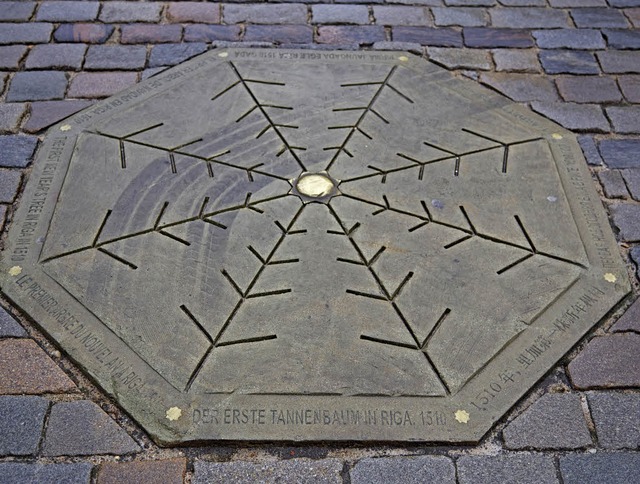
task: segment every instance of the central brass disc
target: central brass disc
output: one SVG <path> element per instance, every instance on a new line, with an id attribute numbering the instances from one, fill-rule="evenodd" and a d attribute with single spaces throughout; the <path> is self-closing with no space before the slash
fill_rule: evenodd
<path id="1" fill-rule="evenodd" d="M 330 194 L 334 188 L 334 184 L 328 177 L 317 174 L 302 176 L 297 182 L 296 186 L 299 192 L 309 197 L 322 197 Z"/>

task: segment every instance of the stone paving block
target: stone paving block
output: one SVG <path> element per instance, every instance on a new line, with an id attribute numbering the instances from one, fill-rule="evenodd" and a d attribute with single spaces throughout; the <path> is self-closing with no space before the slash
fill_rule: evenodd
<path id="1" fill-rule="evenodd" d="M 68 69 L 79 69 L 82 65 L 83 60 L 86 49 L 86 45 L 80 44 L 41 44 L 33 47 L 30 52 L 26 60 L 25 67 L 29 69 L 57 68 Z"/>
<path id="2" fill-rule="evenodd" d="M 31 17 L 37 5 L 36 2 L 30 1 L 3 1 L 0 10 L 0 21 L 28 21 Z"/>
<path id="3" fill-rule="evenodd" d="M 121 45 L 97 45 L 89 47 L 87 53 L 84 68 L 87 70 L 139 69 L 145 67 L 147 52 L 146 47 L 129 45 L 125 46 Z"/>
<path id="4" fill-rule="evenodd" d="M 89 484 L 91 480 L 91 475 L 92 465 L 88 463 L 56 464 L 22 463 L 14 462 L 5 462 L 0 464 L 0 482 L 7 483 L 34 484 Z"/>
<path id="5" fill-rule="evenodd" d="M 54 39 L 59 42 L 74 42 L 93 43 L 98 44 L 106 42 L 112 34 L 115 28 L 111 25 L 93 24 L 62 24 L 55 30 Z"/>
<path id="6" fill-rule="evenodd" d="M 0 456 L 22 456 L 36 454 L 43 428 L 45 415 L 49 404 L 46 399 L 38 397 L 6 396 L 0 396 Z"/>
<path id="7" fill-rule="evenodd" d="M 610 139 L 601 141 L 599 145 L 599 149 L 604 162 L 611 168 L 640 168 L 640 156 L 637 154 L 640 153 L 640 140 L 634 139 Z"/>
<path id="8" fill-rule="evenodd" d="M 389 41 L 382 41 L 373 43 L 373 48 L 376 50 L 387 50 L 404 51 L 413 52 L 422 55 L 423 51 L 422 46 L 418 43 L 407 42 Z"/>
<path id="9" fill-rule="evenodd" d="M 599 30 L 587 29 L 555 29 L 551 30 L 539 30 L 532 32 L 537 44 L 540 48 L 547 49 L 582 49 L 586 50 L 595 49 L 604 49 L 606 46 L 603 36 Z"/>
<path id="10" fill-rule="evenodd" d="M 640 32 L 631 30 L 611 30 L 607 29 L 602 31 L 607 41 L 609 47 L 617 49 L 636 49 L 640 48 Z"/>
<path id="11" fill-rule="evenodd" d="M 496 0 L 444 0 L 445 5 L 450 6 L 480 6 L 487 7 L 496 5 Z"/>
<path id="12" fill-rule="evenodd" d="M 345 44 L 356 43 L 360 45 L 370 45 L 377 41 L 386 40 L 385 37 L 384 27 L 371 25 L 363 26 L 336 26 L 327 25 L 318 27 L 316 41 L 321 44 Z M 412 27 L 400 27 L 406 29 Z"/>
<path id="13" fill-rule="evenodd" d="M 522 7 L 526 6 L 539 7 L 547 7 L 546 0 L 499 0 L 499 3 L 504 6 L 509 6 Z"/>
<path id="14" fill-rule="evenodd" d="M 182 484 L 186 471 L 186 459 L 176 458 L 175 459 L 153 460 L 117 463 L 115 462 L 105 462 L 100 466 L 97 477 L 97 484 L 113 484 L 134 483 L 143 484 L 147 483 L 178 484 Z"/>
<path id="15" fill-rule="evenodd" d="M 450 69 L 466 69 L 489 70 L 492 68 L 491 57 L 489 52 L 485 50 L 475 49 L 453 48 L 427 47 L 429 59 Z"/>
<path id="16" fill-rule="evenodd" d="M 323 5 L 314 5 L 311 7 L 312 17 L 312 23 L 323 24 L 369 24 L 369 15 L 367 6 L 363 5 L 337 5 L 325 4 Z"/>
<path id="17" fill-rule="evenodd" d="M 495 456 L 464 456 L 459 458 L 457 462 L 459 484 L 545 484 L 558 483 L 553 458 L 548 456 L 521 453 L 517 454 L 506 454 Z"/>
<path id="18" fill-rule="evenodd" d="M 54 71 L 34 71 L 32 72 L 19 72 L 15 74 L 10 84 L 6 100 L 10 102 L 63 99 L 67 85 L 67 77 L 64 72 Z"/>
<path id="19" fill-rule="evenodd" d="M 636 300 L 617 321 L 610 329 L 610 331 L 633 331 L 640 332 L 640 298 L 636 298 Z M 624 170 L 625 172 L 632 171 L 638 172 L 638 170 Z"/>
<path id="20" fill-rule="evenodd" d="M 640 279 L 640 246 L 637 246 L 630 249 L 629 254 L 631 259 L 634 263 L 636 267 L 636 277 L 639 281 Z"/>
<path id="21" fill-rule="evenodd" d="M 26 337 L 27 335 L 26 331 L 22 327 L 5 309 L 0 307 L 0 337 Z"/>
<path id="22" fill-rule="evenodd" d="M 16 197 L 21 180 L 21 172 L 14 170 L 0 169 L 0 202 L 8 203 L 12 203 Z"/>
<path id="23" fill-rule="evenodd" d="M 625 182 L 622 175 L 619 170 L 609 170 L 598 173 L 598 177 L 603 188 L 605 194 L 607 198 L 627 198 L 629 195 Z"/>
<path id="24" fill-rule="evenodd" d="M 94 98 L 107 97 L 135 84 L 137 80 L 137 74 L 132 72 L 130 73 L 120 73 L 107 72 L 103 73 L 80 73 L 73 79 L 68 93 L 68 97 L 74 98 Z"/>
<path id="25" fill-rule="evenodd" d="M 572 74 L 599 74 L 599 67 L 593 53 L 581 51 L 549 50 L 544 50 L 540 52 L 540 60 L 544 69 L 547 74 L 561 74 L 565 73 Z"/>
<path id="26" fill-rule="evenodd" d="M 279 44 L 311 44 L 313 41 L 313 27 L 306 25 L 277 25 L 273 26 L 261 25 L 248 25 L 245 30 L 244 41 L 261 41 Z"/>
<path id="27" fill-rule="evenodd" d="M 610 210 L 612 214 L 614 223 L 619 231 L 619 238 L 626 242 L 640 242 L 640 205 L 630 204 L 618 204 L 610 206 Z M 636 380 L 640 382 L 640 370 L 638 375 L 636 375 Z M 640 352 L 638 352 L 635 358 L 640 358 Z"/>
<path id="28" fill-rule="evenodd" d="M 140 450 L 138 444 L 108 415 L 96 404 L 87 400 L 57 403 L 52 407 L 45 436 L 43 448 L 43 455 L 48 456 L 73 455 L 111 454 L 120 455 L 134 453 Z"/>
<path id="29" fill-rule="evenodd" d="M 175 65 L 188 59 L 194 56 L 202 53 L 206 51 L 207 47 L 206 43 L 189 43 L 187 44 L 164 44 L 153 46 L 149 60 L 149 66 L 151 67 Z"/>
<path id="30" fill-rule="evenodd" d="M 419 27 L 401 26 L 392 28 L 392 38 L 394 41 L 418 43 L 422 45 L 426 45 L 438 47 L 462 47 L 463 45 L 461 32 L 450 28 L 439 28 Z"/>
<path id="31" fill-rule="evenodd" d="M 100 20 L 106 23 L 121 22 L 155 22 L 159 20 L 162 8 L 162 4 L 158 2 L 136 2 L 114 1 L 104 2 L 100 15 Z"/>
<path id="32" fill-rule="evenodd" d="M 121 26 L 121 43 L 125 44 L 146 43 L 180 42 L 182 35 L 182 26 L 177 24 L 163 25 L 141 24 L 129 24 Z"/>
<path id="33" fill-rule="evenodd" d="M 534 44 L 530 31 L 519 29 L 474 28 L 464 28 L 463 33 L 465 45 L 469 47 L 497 48 L 504 47 L 521 48 L 532 47 Z"/>
<path id="34" fill-rule="evenodd" d="M 304 4 L 272 4 L 266 5 L 256 4 L 252 5 L 232 4 L 225 4 L 223 7 L 223 18 L 225 23 L 229 24 L 246 22 L 257 24 L 306 24 L 307 20 L 307 9 Z"/>
<path id="35" fill-rule="evenodd" d="M 374 6 L 373 11 L 375 22 L 380 25 L 401 26 L 399 25 L 428 26 L 432 26 L 433 22 L 426 9 L 422 7 L 404 6 Z"/>
<path id="36" fill-rule="evenodd" d="M 41 21 L 65 22 L 84 21 L 90 21 L 96 19 L 100 5 L 99 1 L 48 1 L 42 3 L 36 15 L 36 20 Z"/>
<path id="37" fill-rule="evenodd" d="M 0 45 L 7 44 L 15 44 L 28 43 L 32 44 L 39 43 L 45 43 L 49 41 L 53 28 L 52 23 L 27 23 L 23 24 L 15 23 L 0 24 Z"/>
<path id="38" fill-rule="evenodd" d="M 227 463 L 219 463 L 197 460 L 194 465 L 194 473 L 192 479 L 192 484 L 203 484 L 215 481 L 220 482 L 231 482 L 239 484 L 251 484 L 257 482 L 265 484 L 272 483 L 286 482 L 294 476 L 294 481 L 299 484 L 343 483 L 341 473 L 343 465 L 339 459 L 331 459 L 313 460 L 305 458 L 278 461 L 253 463 L 240 461 Z"/>
<path id="39" fill-rule="evenodd" d="M 629 23 L 622 12 L 618 10 L 607 8 L 580 8 L 571 10 L 571 16 L 573 19 L 576 26 L 580 28 L 625 28 L 629 27 Z"/>
<path id="40" fill-rule="evenodd" d="M 627 101 L 634 103 L 640 103 L 640 76 L 636 75 L 626 75 L 624 76 L 618 76 L 618 83 L 623 94 Z"/>
<path id="41" fill-rule="evenodd" d="M 599 166 L 603 164 L 602 158 L 599 152 L 593 137 L 586 135 L 578 135 L 578 141 L 586 160 L 589 165 L 595 166 Z"/>
<path id="42" fill-rule="evenodd" d="M 185 26 L 184 39 L 187 42 L 200 42 L 223 41 L 237 41 L 240 39 L 241 31 L 241 27 L 236 25 L 217 25 L 195 24 Z"/>
<path id="43" fill-rule="evenodd" d="M 608 0 L 611 7 L 636 7 L 640 6 L 640 0 Z"/>
<path id="44" fill-rule="evenodd" d="M 418 456 L 414 457 L 400 457 L 366 458 L 356 463 L 349 473 L 351 484 L 366 484 L 376 482 L 388 484 L 418 484 L 427 483 L 452 484 L 456 482 L 454 464 L 449 458 L 437 456 Z"/>
<path id="45" fill-rule="evenodd" d="M 433 13 L 435 21 L 435 25 L 442 26 L 482 27 L 488 25 L 489 18 L 485 10 L 476 8 L 464 7 L 454 8 L 456 7 L 435 7 L 431 9 Z"/>
<path id="46" fill-rule="evenodd" d="M 543 101 L 550 103 L 558 100 L 558 96 L 552 81 L 543 76 L 517 73 L 487 73 L 481 75 L 481 81 L 486 84 L 491 86 L 504 94 L 514 100 L 522 102 L 529 101 Z"/>
<path id="47" fill-rule="evenodd" d="M 630 8 L 625 10 L 625 13 L 628 18 L 631 22 L 634 27 L 640 27 L 640 8 Z"/>
<path id="48" fill-rule="evenodd" d="M 588 400 L 596 430 L 599 446 L 608 449 L 640 449 L 640 397 L 640 393 L 626 394 L 607 392 L 589 392 Z"/>
<path id="49" fill-rule="evenodd" d="M 527 29 L 550 28 L 562 28 L 570 26 L 570 20 L 568 14 L 561 10 L 553 10 L 546 8 L 503 8 L 499 9 L 490 9 L 489 13 L 492 21 L 491 26 L 501 28 L 522 28 Z"/>
<path id="50" fill-rule="evenodd" d="M 598 103 L 617 102 L 622 100 L 622 96 L 615 80 L 611 77 L 587 76 L 561 76 L 556 79 L 556 84 L 561 95 L 566 101 L 582 103 Z"/>
<path id="51" fill-rule="evenodd" d="M 633 333 L 615 334 L 594 338 L 586 347 L 568 366 L 569 373 L 574 387 L 581 389 L 589 389 L 601 387 L 635 387 L 640 386 L 640 335 Z"/>
<path id="52" fill-rule="evenodd" d="M 622 175 L 624 179 L 628 189 L 633 199 L 640 201 L 640 168 L 632 169 L 622 170 Z M 640 325 L 638 330 L 640 333 Z"/>
<path id="53" fill-rule="evenodd" d="M 0 69 L 18 69 L 20 62 L 24 57 L 27 51 L 27 47 L 20 45 L 13 45 L 9 46 L 0 46 Z"/>
<path id="54" fill-rule="evenodd" d="M 612 106 L 605 109 L 611 121 L 614 131 L 621 134 L 625 134 L 640 133 L 640 106 Z"/>
<path id="55" fill-rule="evenodd" d="M 220 13 L 220 4 L 216 3 L 204 3 L 187 1 L 185 2 L 173 2 L 169 4 L 166 13 L 167 19 L 171 22 L 183 23 L 186 22 L 211 23 L 220 23 L 221 18 Z"/>
<path id="56" fill-rule="evenodd" d="M 498 71 L 527 72 L 538 72 L 542 69 L 538 60 L 537 54 L 534 50 L 516 49 L 496 49 L 492 51 L 497 72 Z"/>
<path id="57" fill-rule="evenodd" d="M 566 128 L 572 130 L 600 132 L 608 132 L 610 129 L 609 124 L 599 105 L 591 104 L 585 104 L 550 102 L 539 102 L 537 101 L 532 103 L 532 108 L 537 112 L 560 124 Z"/>
<path id="58" fill-rule="evenodd" d="M 635 482 L 640 474 L 640 452 L 628 453 L 624 452 L 616 453 L 600 453 L 593 454 L 582 454 L 561 456 L 559 460 L 563 484 L 585 484 L 589 483 L 616 484 L 629 484 Z"/>
<path id="59" fill-rule="evenodd" d="M 640 51 L 605 51 L 603 52 L 597 52 L 596 54 L 604 72 L 609 73 L 623 74 L 626 73 L 640 73 Z"/>
<path id="60" fill-rule="evenodd" d="M 549 5 L 556 8 L 579 7 L 577 8 L 592 7 L 606 7 L 607 5 L 606 0 L 549 0 Z"/>
<path id="61" fill-rule="evenodd" d="M 38 138 L 34 136 L 24 135 L 0 135 L 0 166 L 18 168 L 24 168 L 30 163 L 38 143 Z"/>
<path id="62" fill-rule="evenodd" d="M 32 339 L 7 339 L 0 341 L 0 394 L 37 394 L 71 392 L 75 391 L 75 385 L 66 375 Z"/>
<path id="63" fill-rule="evenodd" d="M 4 104 L 0 104 L 0 133 L 11 133 L 17 131 L 19 124 L 27 110 L 27 105 L 24 103 L 14 103 Z"/>
<path id="64" fill-rule="evenodd" d="M 66 100 L 64 101 L 44 101 L 31 103 L 31 107 L 30 114 L 27 121 L 23 127 L 23 130 L 28 133 L 34 133 L 50 126 L 75 113 L 91 105 L 92 101 L 72 100 Z"/>
<path id="65" fill-rule="evenodd" d="M 580 395 L 573 393 L 558 393 L 544 395 L 508 425 L 503 432 L 505 446 L 510 449 L 523 449 L 527 448 L 542 449 L 572 449 L 581 448 L 592 444 L 592 440 L 582 409 Z"/>

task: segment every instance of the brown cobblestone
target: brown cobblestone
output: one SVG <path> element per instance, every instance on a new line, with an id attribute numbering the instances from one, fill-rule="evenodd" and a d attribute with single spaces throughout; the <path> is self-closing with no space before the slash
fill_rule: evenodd
<path id="1" fill-rule="evenodd" d="M 97 480 L 97 484 L 118 484 L 127 483 L 148 484 L 158 483 L 169 484 L 182 484 L 186 471 L 186 459 L 179 458 L 175 459 L 144 461 L 120 463 L 108 462 L 102 464 L 98 471 Z"/>
<path id="2" fill-rule="evenodd" d="M 182 23 L 186 22 L 207 23 L 220 23 L 221 18 L 220 13 L 220 4 L 214 3 L 186 2 L 173 2 L 168 5 L 166 16 L 170 22 Z"/>
<path id="3" fill-rule="evenodd" d="M 76 390 L 75 385 L 32 339 L 10 339 L 8 340 L 0 340 L 0 394 L 34 394 L 72 392 Z"/>
<path id="4" fill-rule="evenodd" d="M 63 24 L 58 27 L 55 32 L 54 35 L 55 40 L 59 42 L 72 42 L 95 43 L 105 43 L 114 31 L 114 27 L 110 25 L 94 24 Z"/>

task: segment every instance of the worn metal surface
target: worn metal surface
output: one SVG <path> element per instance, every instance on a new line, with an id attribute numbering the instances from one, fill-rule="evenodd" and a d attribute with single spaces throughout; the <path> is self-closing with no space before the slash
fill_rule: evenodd
<path id="1" fill-rule="evenodd" d="M 477 441 L 535 382 L 630 290 L 626 272 L 573 134 L 498 95 L 409 54 L 255 50 L 225 50 L 208 53 L 88 109 L 50 131 L 36 161 L 2 259 L 2 291 L 22 308 L 159 442 L 166 443 L 218 439 L 281 440 L 384 440 Z"/>

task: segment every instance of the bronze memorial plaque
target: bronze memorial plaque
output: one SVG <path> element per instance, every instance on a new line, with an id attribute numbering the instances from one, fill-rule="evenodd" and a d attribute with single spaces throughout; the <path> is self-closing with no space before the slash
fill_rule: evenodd
<path id="1" fill-rule="evenodd" d="M 349 52 L 228 49 L 206 53 L 95 105 L 52 128 L 41 147 L 2 256 L 2 290 L 161 444 L 216 440 L 477 442 L 571 347 L 630 291 L 625 268 L 580 150 L 572 133 L 470 80 L 461 79 L 419 57 L 399 52 Z"/>

